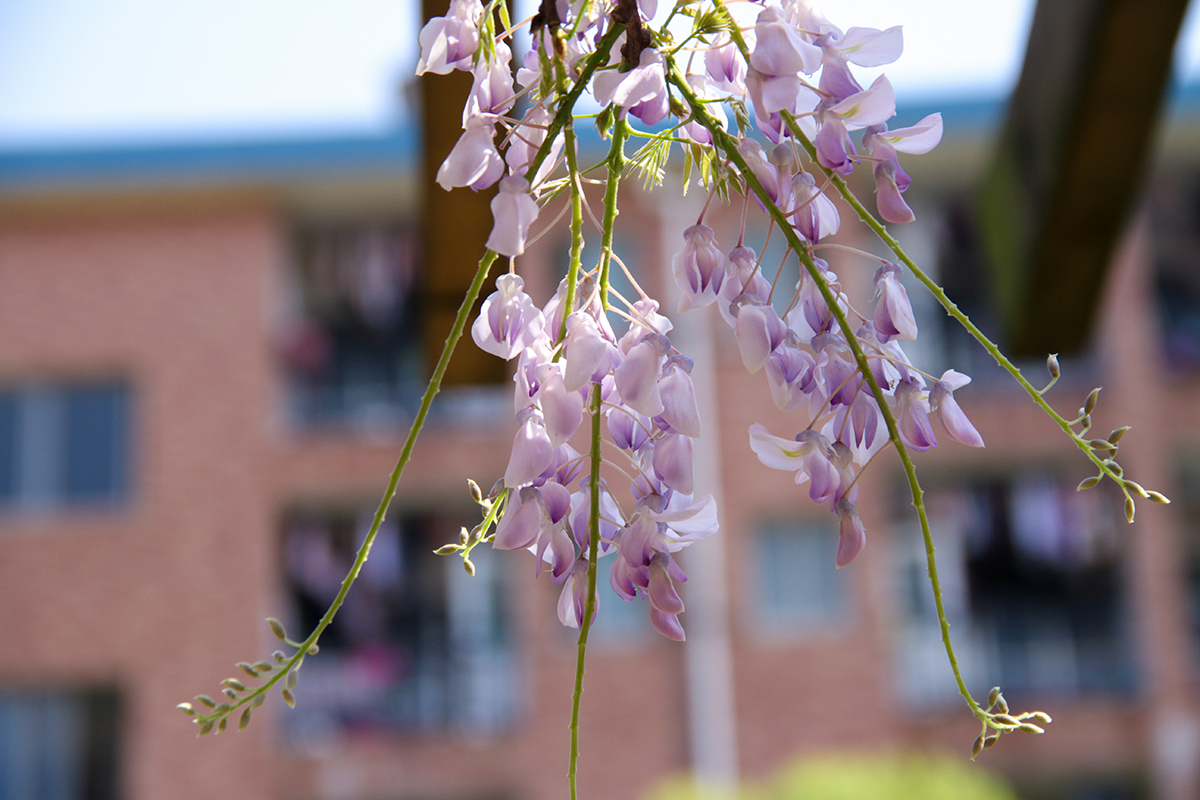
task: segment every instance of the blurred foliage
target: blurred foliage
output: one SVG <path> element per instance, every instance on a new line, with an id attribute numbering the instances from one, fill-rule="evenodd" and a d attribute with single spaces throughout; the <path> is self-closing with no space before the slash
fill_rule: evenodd
<path id="1" fill-rule="evenodd" d="M 1017 800 L 1017 796 L 1000 778 L 966 759 L 940 755 L 909 753 L 843 753 L 805 757 L 786 767 L 769 779 L 730 790 L 698 784 L 690 778 L 673 778 L 659 785 L 646 795 L 646 800 L 881 800 Z"/>

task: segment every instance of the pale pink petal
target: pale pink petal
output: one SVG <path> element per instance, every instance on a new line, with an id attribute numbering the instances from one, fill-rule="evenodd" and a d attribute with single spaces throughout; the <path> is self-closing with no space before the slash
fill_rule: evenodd
<path id="1" fill-rule="evenodd" d="M 868 67 L 882 66 L 896 61 L 903 52 L 903 39 L 901 26 L 894 26 L 882 31 L 869 28 L 851 27 L 834 47 L 843 58 L 859 66 Z"/>
<path id="2" fill-rule="evenodd" d="M 658 388 L 658 377 L 662 351 L 657 343 L 652 339 L 647 339 L 633 347 L 622 363 L 614 371 L 615 385 L 623 402 L 637 412 L 647 417 L 653 417 L 661 414 L 664 408 Z"/>
<path id="3" fill-rule="evenodd" d="M 524 177 L 510 176 L 499 180 L 499 191 L 490 204 L 494 219 L 494 226 L 485 245 L 490 249 L 504 256 L 517 256 L 523 254 L 526 240 L 531 226 L 538 216 L 538 205 L 529 193 L 529 183 Z"/>
<path id="4" fill-rule="evenodd" d="M 930 151 L 939 143 L 943 135 L 943 121 L 940 113 L 934 113 L 924 118 L 914 126 L 884 132 L 879 136 L 891 144 L 897 151 L 912 154 L 922 154 Z"/>
<path id="5" fill-rule="evenodd" d="M 505 485 L 511 489 L 529 485 L 543 473 L 553 462 L 555 449 L 551 442 L 540 417 L 535 412 L 527 417 L 515 436 L 512 453 L 504 476 Z"/>
<path id="6" fill-rule="evenodd" d="M 664 408 L 660 415 L 673 429 L 686 436 L 695 438 L 701 435 L 701 424 L 695 391 L 691 378 L 681 366 L 672 363 L 659 383 L 659 391 Z"/>
<path id="7" fill-rule="evenodd" d="M 652 626 L 661 634 L 666 637 L 675 641 L 685 641 L 685 631 L 675 615 L 667 614 L 651 607 L 649 616 Z"/>
<path id="8" fill-rule="evenodd" d="M 839 540 L 836 558 L 836 566 L 840 568 L 849 565 L 865 547 L 866 539 L 865 531 L 854 505 L 845 499 L 841 499 L 835 506 L 839 517 Z"/>
<path id="9" fill-rule="evenodd" d="M 580 392 L 566 390 L 558 365 L 550 364 L 543 366 L 544 373 L 540 380 L 540 388 L 538 399 L 544 416 L 545 428 L 551 444 L 556 447 L 570 440 L 582 422 L 583 416 L 583 399 Z"/>
<path id="10" fill-rule="evenodd" d="M 885 122 L 895 114 L 895 98 L 894 91 L 886 76 L 881 75 L 869 88 L 834 105 L 830 110 L 844 121 L 848 128 L 864 127 Z"/>
<path id="11" fill-rule="evenodd" d="M 689 495 L 694 491 L 694 447 L 692 438 L 679 434 L 668 434 L 655 444 L 653 459 L 653 469 L 664 484 L 678 492 Z"/>
<path id="12" fill-rule="evenodd" d="M 504 163 L 497 150 L 493 138 L 495 125 L 485 120 L 478 124 L 474 124 L 464 132 L 438 171 L 436 181 L 445 190 L 466 186 L 482 189 L 499 179 L 503 171 Z M 482 184 L 490 179 L 490 183 Z"/>
<path id="13" fill-rule="evenodd" d="M 756 423 L 750 427 L 750 446 L 763 464 L 770 468 L 788 471 L 793 471 L 803 468 L 802 455 L 803 445 L 791 439 L 786 439 L 772 435 L 763 425 Z"/>
<path id="14" fill-rule="evenodd" d="M 684 605 L 667 573 L 666 562 L 667 557 L 660 554 L 653 558 L 650 565 L 650 572 L 649 585 L 647 594 L 652 607 L 666 614 L 674 616 L 684 611 Z"/>

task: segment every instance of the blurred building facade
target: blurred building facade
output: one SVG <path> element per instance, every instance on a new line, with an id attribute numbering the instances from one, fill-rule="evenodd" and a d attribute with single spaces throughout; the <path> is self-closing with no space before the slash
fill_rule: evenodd
<path id="1" fill-rule="evenodd" d="M 428 371 L 425 281 L 414 141 L 403 137 L 0 153 L 0 764 L 0 798 L 349 798 L 542 800 L 564 792 L 575 639 L 555 618 L 556 589 L 525 554 L 481 553 L 476 578 L 431 551 L 477 520 L 464 479 L 487 486 L 504 471 L 514 429 L 508 383 L 459 384 L 440 397 L 359 583 L 301 676 L 296 711 L 271 698 L 246 731 L 201 739 L 173 707 L 275 649 L 265 616 L 307 632 L 336 592 L 385 486 Z M 1096 431 L 1132 424 L 1120 457 L 1128 475 L 1177 499 L 1170 508 L 1143 503 L 1131 527 L 1106 489 L 1075 493 L 1087 462 L 1021 392 L 912 287 L 923 331 L 912 358 L 933 375 L 953 366 L 976 380 L 957 396 L 989 445 L 980 453 L 949 444 L 919 457 L 958 654 L 975 696 L 1000 683 L 1015 709 L 1043 708 L 1057 718 L 1044 737 L 1008 736 L 982 758 L 1027 797 L 1072 800 L 1196 797 L 1200 790 L 1200 537 L 1200 381 L 1200 130 L 1188 96 L 1162 138 L 1161 157 L 1142 209 L 1123 238 L 1091 349 L 1070 361 L 1048 399 L 1066 413 L 1102 384 Z M 869 547 L 849 569 L 835 571 L 836 527 L 784 474 L 763 469 L 746 445 L 749 424 L 760 421 L 782 436 L 795 422 L 776 411 L 762 376 L 748 376 L 716 312 L 679 319 L 676 344 L 695 358 L 707 434 L 699 449 L 698 492 L 718 495 L 723 532 L 686 553 L 688 645 L 670 643 L 651 631 L 641 602 L 626 606 L 604 588 L 584 689 L 580 783 L 583 797 L 638 798 L 661 776 L 693 769 L 714 779 L 757 780 L 799 753 L 838 750 L 949 750 L 966 757 L 977 731 L 946 666 L 925 574 L 924 551 L 898 467 L 884 456 L 861 481 Z M 900 235 L 987 330 L 987 297 L 968 206 L 999 106 L 966 103 L 947 109 L 947 141 L 910 165 L 918 222 Z M 684 202 L 631 194 L 616 247 L 651 295 L 669 294 L 665 268 L 703 200 L 694 189 Z M 556 286 L 564 243 L 549 240 L 520 261 L 531 295 L 543 303 Z M 841 256 L 833 265 L 851 291 L 868 292 L 871 268 Z M 737 213 L 713 223 L 724 245 L 736 238 Z M 1035 384 L 1045 378 L 1040 362 L 1025 370 Z M 858 241 L 848 216 L 842 242 Z"/>

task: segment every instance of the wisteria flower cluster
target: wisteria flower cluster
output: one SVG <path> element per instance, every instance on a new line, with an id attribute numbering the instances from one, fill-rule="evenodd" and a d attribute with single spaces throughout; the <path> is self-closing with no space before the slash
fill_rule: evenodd
<path id="1" fill-rule="evenodd" d="M 703 431 L 688 357 L 671 342 L 672 324 L 652 297 L 623 298 L 611 286 L 610 269 L 624 266 L 612 246 L 622 181 L 633 172 L 659 183 L 672 152 L 682 152 L 685 189 L 695 171 L 709 199 L 669 266 L 679 290 L 678 314 L 714 304 L 730 329 L 747 372 L 763 374 L 776 406 L 796 417 L 786 436 L 754 423 L 748 445 L 766 467 L 790 472 L 811 499 L 840 520 L 836 567 L 848 566 L 864 548 L 867 537 L 856 506 L 858 478 L 880 453 L 891 447 L 903 465 L 922 527 L 943 638 L 960 691 L 983 728 L 971 757 L 1010 731 L 1041 733 L 1042 712 L 1011 714 L 997 688 L 984 707 L 968 691 L 954 659 L 933 558 L 932 540 L 911 455 L 937 446 L 940 437 L 971 448 L 985 444 L 953 396 L 971 378 L 950 368 L 935 378 L 912 363 L 902 347 L 919 333 L 902 275 L 926 285 L 1081 449 L 1099 470 L 1081 489 L 1111 478 L 1124 493 L 1131 522 L 1135 497 L 1168 502 L 1124 477 L 1115 458 L 1123 427 L 1105 439 L 1085 439 L 1098 393 L 1093 391 L 1075 419 L 1061 417 L 1042 397 L 1058 378 L 1057 360 L 1049 358 L 1050 384 L 1036 390 L 896 243 L 883 226 L 915 219 L 904 196 L 912 182 L 899 157 L 932 151 L 943 135 L 940 114 L 893 130 L 896 97 L 885 75 L 863 87 L 854 68 L 886 66 L 901 56 L 901 28 L 836 27 L 808 0 L 683 0 L 660 10 L 658 0 L 544 0 L 528 23 L 529 51 L 515 53 L 514 26 L 504 0 L 451 0 L 447 15 L 430 20 L 421 31 L 419 73 L 471 72 L 474 81 L 462 117 L 462 134 L 436 175 L 442 188 L 496 189 L 486 249 L 362 550 L 329 613 L 303 643 L 284 638 L 296 653 L 277 659 L 262 687 L 227 686 L 230 702 L 203 709 L 184 704 L 205 733 L 239 707 L 252 707 L 316 647 L 370 548 L 452 354 L 493 263 L 504 256 L 509 262 L 470 328 L 477 346 L 513 363 L 516 433 L 505 473 L 488 495 L 470 484 L 484 521 L 437 552 L 458 555 L 472 574 L 471 550 L 481 544 L 533 553 L 535 571 L 561 586 L 558 619 L 581 632 L 572 721 L 571 786 L 573 797 L 580 700 L 587 635 L 598 610 L 597 576 L 601 558 L 608 556 L 608 583 L 620 601 L 646 599 L 653 627 L 669 639 L 683 640 L 680 549 L 717 533 L 717 510 L 711 496 L 697 497 L 692 452 Z M 558 291 L 542 307 L 528 295 L 518 267 L 543 210 L 561 201 L 569 212 L 570 253 Z M 821 254 L 830 247 L 847 208 L 891 250 L 887 257 L 852 250 L 873 276 L 874 296 L 855 303 Z M 762 264 L 767 242 L 746 241 L 747 216 L 762 213 L 800 265 L 800 279 L 788 284 Z M 584 180 L 605 185 L 599 262 L 583 264 Z M 588 117 L 609 145 L 605 160 L 582 170 L 575 123 Z M 705 219 L 714 200 L 742 197 L 741 226 L 719 234 Z M 844 178 L 870 169 L 879 220 L 859 202 Z M 647 142 L 631 158 L 625 151 L 631 138 Z M 599 115 L 577 112 L 585 100 Z"/>
<path id="2" fill-rule="evenodd" d="M 695 392 L 690 377 L 691 359 L 674 352 L 667 335 L 672 325 L 649 299 L 632 307 L 634 323 L 617 339 L 597 299 L 565 316 L 565 286 L 544 311 L 536 308 L 516 273 L 502 275 L 471 330 L 480 348 L 506 359 L 517 358 L 515 405 L 520 423 L 503 480 L 505 507 L 491 542 L 502 550 L 530 549 L 537 557 L 536 574 L 548 565 L 554 582 L 564 584 L 557 612 L 564 626 L 580 628 L 585 616 L 592 493 L 588 483 L 597 481 L 600 554 L 615 553 L 609 579 L 614 592 L 628 601 L 643 593 L 650 600 L 650 621 L 664 636 L 682 641 L 684 633 L 677 616 L 685 609 L 673 583 L 687 579 L 671 554 L 717 531 L 715 504 L 710 496 L 693 502 L 693 441 L 701 431 Z M 600 401 L 611 439 L 636 477 L 631 483 L 635 503 L 628 519 L 600 477 L 583 474 L 583 458 L 568 444 L 582 424 L 589 395 Z M 557 349 L 545 322 L 551 320 L 550 330 L 566 331 Z"/>
<path id="3" fill-rule="evenodd" d="M 899 165 L 898 152 L 926 153 L 942 138 L 941 117 L 934 113 L 913 127 L 888 131 L 896 100 L 886 76 L 863 88 L 850 66 L 880 66 L 896 60 L 902 49 L 900 28 L 839 30 L 806 1 L 762 5 L 741 51 L 732 31 L 694 17 L 690 67 L 680 70 L 674 60 L 682 44 L 665 51 L 647 25 L 656 8 L 628 3 L 604 4 L 544 4 L 535 23 L 537 48 L 526 55 L 514 78 L 505 41 L 452 62 L 444 55 L 478 39 L 487 11 L 480 2 L 455 2 L 446 18 L 431 20 L 422 33 L 422 70 L 470 69 L 476 78 L 464 113 L 463 134 L 438 173 L 443 187 L 499 184 L 489 248 L 511 258 L 522 254 L 538 207 L 535 197 L 553 185 L 550 171 L 529 169 L 534 148 L 545 145 L 557 80 L 596 54 L 605 31 L 618 31 L 612 49 L 588 87 L 615 127 L 626 126 L 629 116 L 655 127 L 671 116 L 674 98 L 678 132 L 706 159 L 745 177 L 738 189 L 774 214 L 799 257 L 809 263 L 782 314 L 773 302 L 776 286 L 763 277 L 758 256 L 743 240 L 726 255 L 704 218 L 687 229 L 670 269 L 681 292 L 678 311 L 715 304 L 732 329 L 748 372 L 764 372 L 777 406 L 806 416 L 802 430 L 791 438 L 777 437 L 760 424 L 750 428 L 750 446 L 766 466 L 793 472 L 813 502 L 827 504 L 841 523 L 836 566 L 849 565 L 867 541 L 855 504 L 859 472 L 889 440 L 881 404 L 891 409 L 903 444 L 917 452 L 938 445 L 933 420 L 955 441 L 982 448 L 984 442 L 952 397 L 970 378 L 952 370 L 930 381 L 906 358 L 900 342 L 916 339 L 917 327 L 897 263 L 884 261 L 875 273 L 876 303 L 870 315 L 856 313 L 827 263 L 812 252 L 842 224 L 827 174 L 847 175 L 861 162 L 873 165 L 880 216 L 896 224 L 914 219 L 902 195 L 912 181 Z M 602 484 L 601 507 L 613 510 L 601 525 L 599 555 L 618 551 L 609 582 L 622 599 L 648 595 L 655 628 L 672 638 L 684 638 L 677 616 L 683 607 L 669 580 L 683 577 L 664 544 L 630 547 L 628 538 L 641 539 L 653 505 L 690 502 L 692 491 L 691 441 L 701 433 L 685 358 L 671 354 L 667 323 L 649 297 L 629 306 L 630 328 L 617 342 L 605 314 L 608 287 L 602 276 L 581 271 L 563 280 L 589 282 L 587 307 L 569 311 L 560 330 L 534 307 L 515 272 L 502 276 L 472 330 L 477 345 L 505 359 L 517 358 L 518 435 L 503 483 L 505 508 L 492 541 L 501 549 L 531 548 L 564 586 L 559 612 L 564 624 L 578 626 L 583 617 L 578 566 L 588 539 L 584 486 L 569 494 L 579 458 L 567 443 L 581 424 L 589 386 L 598 386 L 610 440 L 626 454 L 638 507 L 625 516 Z M 686 108 L 700 101 L 708 108 L 749 103 L 755 119 L 737 135 Z M 520 91 L 531 96 L 520 120 L 505 116 Z M 558 132 L 542 165 L 560 154 L 568 132 Z M 737 156 L 722 160 L 719 139 L 732 142 Z M 566 287 L 550 303 L 561 320 Z M 860 317 L 855 331 L 843 330 L 846 314 Z M 706 514 L 705 535 L 715 532 L 715 514 Z M 799 140 L 812 141 L 815 154 L 805 154 Z M 674 97 L 670 76 L 687 89 Z M 866 354 L 865 369 L 847 336 Z M 861 129 L 861 155 L 850 133 Z"/>

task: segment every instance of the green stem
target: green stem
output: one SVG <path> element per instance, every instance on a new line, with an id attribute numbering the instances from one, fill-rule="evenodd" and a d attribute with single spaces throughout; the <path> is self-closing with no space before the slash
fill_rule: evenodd
<path id="1" fill-rule="evenodd" d="M 582 230 L 583 219 L 582 204 L 582 189 L 578 178 L 579 174 L 575 146 L 575 135 L 572 121 L 564 127 L 566 159 L 570 184 L 571 219 L 570 224 L 571 243 L 567 281 L 567 292 L 562 311 L 562 319 L 557 339 L 558 343 L 565 339 L 568 318 L 574 310 L 577 280 L 581 264 L 581 257 L 583 241 Z"/>
<path id="2" fill-rule="evenodd" d="M 577 661 L 570 728 L 571 741 L 568 776 L 571 800 L 577 800 L 576 780 L 579 751 L 579 723 L 585 664 L 586 647 L 596 606 L 596 583 L 600 535 L 601 408 L 602 404 L 600 384 L 593 384 L 591 403 L 592 422 L 591 439 L 591 472 L 589 484 L 590 497 L 587 595 L 577 648 Z"/>
<path id="3" fill-rule="evenodd" d="M 197 714 L 195 719 L 202 724 L 216 721 L 247 705 L 255 707 L 256 701 L 267 693 L 286 675 L 298 666 L 316 645 L 323 632 L 331 623 L 366 561 L 372 546 L 392 501 L 401 475 L 408 462 L 457 344 L 462 335 L 472 308 L 482 289 L 483 283 L 498 254 L 488 250 L 480 261 L 476 274 L 459 308 L 450 333 L 446 340 L 398 460 L 389 478 L 388 485 L 375 514 L 372 524 L 339 591 L 328 609 L 309 636 L 301 643 L 287 642 L 298 648 L 297 652 L 278 667 L 264 683 L 232 703 L 223 703 L 224 709 L 209 715 Z M 624 28 L 613 26 L 602 38 L 593 54 L 588 58 L 575 83 L 566 94 L 547 130 L 547 135 L 526 172 L 527 179 L 532 179 L 550 152 L 557 134 L 571 121 L 573 107 L 586 88 L 593 73 L 607 62 L 609 51 Z"/>
<path id="4" fill-rule="evenodd" d="M 866 356 L 849 321 L 802 240 L 797 235 L 784 213 L 772 200 L 737 149 L 737 142 L 706 110 L 676 66 L 671 62 L 668 78 L 676 87 L 690 107 L 694 118 L 711 131 L 714 142 L 737 167 L 742 177 L 763 203 L 816 285 L 849 345 L 860 372 L 866 380 L 885 422 L 890 438 L 898 453 L 909 481 L 913 505 L 917 512 L 925 541 L 929 576 L 942 633 L 942 640 L 960 692 L 976 716 L 985 720 L 986 715 L 967 689 L 951 642 L 927 515 L 923 502 L 923 496 L 912 460 L 900 436 L 895 416 L 887 402 L 887 398 L 869 366 Z M 744 57 L 749 61 L 749 55 L 739 31 L 734 30 L 733 37 L 742 49 Z M 714 0 L 722 8 L 720 0 Z"/>
<path id="5" fill-rule="evenodd" d="M 317 641 L 320 635 L 331 622 L 366 561 L 373 542 L 385 518 L 403 471 L 410 460 L 417 438 L 422 430 L 433 401 L 440 390 L 440 386 L 456 346 L 464 331 L 473 306 L 480 293 L 491 266 L 498 254 L 489 250 L 480 261 L 475 275 L 458 309 L 453 326 L 447 338 L 401 452 L 375 514 L 369 530 L 349 572 L 341 585 L 340 590 L 327 611 L 304 644 L 305 650 Z"/>
<path id="6" fill-rule="evenodd" d="M 1027 393 L 1030 397 L 1075 443 L 1102 472 L 1116 482 L 1128 496 L 1123 479 L 1090 447 L 1088 440 L 1071 429 L 1071 421 L 1063 417 L 1045 400 L 1042 392 L 1033 386 L 1003 353 L 945 293 L 943 289 L 908 256 L 899 243 L 865 207 L 849 187 L 843 177 L 821 167 L 843 199 L 852 207 L 860 218 L 930 292 L 952 318 L 956 320 Z M 783 115 L 796 139 L 804 146 L 816 164 L 816 147 L 808 140 L 791 115 L 784 111 Z"/>
<path id="7" fill-rule="evenodd" d="M 613 25 L 596 46 L 596 50 L 587 60 L 573 86 L 563 97 L 555 114 L 546 130 L 546 135 L 534 159 L 524 175 L 531 183 L 541 165 L 550 152 L 559 132 L 572 122 L 574 106 L 589 84 L 592 76 L 598 68 L 606 64 L 611 48 L 625 28 Z"/>
<path id="8" fill-rule="evenodd" d="M 607 182 L 604 200 L 604 212 L 599 273 L 602 307 L 606 312 L 609 307 L 608 289 L 610 278 L 610 267 L 615 219 L 618 213 L 617 198 L 621 174 L 625 166 L 624 145 L 631 128 L 624 120 L 618 120 L 613 124 L 612 139 L 608 160 Z"/>
<path id="9" fill-rule="evenodd" d="M 298 651 L 275 671 L 270 679 L 231 705 L 230 709 L 220 714 L 197 716 L 201 720 L 228 715 L 269 691 L 282 678 L 300 664 L 315 645 L 326 628 L 330 625 L 366 561 L 389 508 L 404 469 L 410 460 L 414 447 L 442 381 L 455 348 L 465 329 L 471 310 L 497 254 L 489 249 L 480 261 L 474 278 L 459 308 L 452 328 L 446 340 L 403 447 L 368 531 L 350 569 L 328 609 L 308 637 L 302 643 L 296 644 Z"/>

